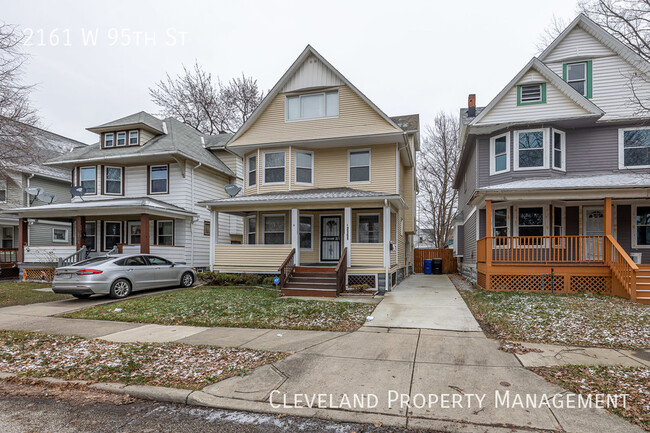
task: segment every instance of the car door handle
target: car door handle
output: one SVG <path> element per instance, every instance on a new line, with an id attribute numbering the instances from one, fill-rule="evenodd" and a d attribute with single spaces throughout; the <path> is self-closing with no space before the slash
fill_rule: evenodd
<path id="1" fill-rule="evenodd" d="M 126 270 L 128 271 L 126 272 L 129 272 L 134 271 L 132 270 L 134 269 L 130 268 Z"/>

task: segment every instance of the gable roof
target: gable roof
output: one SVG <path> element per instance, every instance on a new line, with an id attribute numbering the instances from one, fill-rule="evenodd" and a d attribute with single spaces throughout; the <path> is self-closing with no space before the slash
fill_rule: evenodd
<path id="1" fill-rule="evenodd" d="M 419 125 L 420 127 L 419 118 L 419 114 L 410 114 L 412 115 L 392 116 L 391 118 L 398 127 L 406 132 L 412 132 L 414 131 L 419 132 Z"/>
<path id="2" fill-rule="evenodd" d="M 540 61 L 544 61 L 551 53 L 567 36 L 574 28 L 579 27 L 595 38 L 604 45 L 609 48 L 625 60 L 645 73 L 650 73 L 650 64 L 629 47 L 585 15 L 581 13 L 568 25 L 538 57 Z"/>
<path id="3" fill-rule="evenodd" d="M 500 102 L 511 89 L 515 87 L 525 74 L 532 70 L 534 70 L 541 74 L 549 83 L 555 86 L 558 90 L 591 115 L 600 117 L 605 113 L 592 102 L 574 89 L 538 59 L 533 57 L 529 62 L 501 91 L 470 123 L 470 126 L 479 124 L 482 119 Z"/>
<path id="4" fill-rule="evenodd" d="M 243 135 L 256 121 L 272 102 L 306 59 L 313 55 L 335 74 L 334 75 L 346 85 L 381 116 L 385 121 L 398 130 L 403 130 L 398 125 L 361 92 L 309 44 L 303 51 L 266 96 L 245 123 L 242 125 L 229 142 L 233 142 Z"/>
<path id="5" fill-rule="evenodd" d="M 149 129 L 160 134 L 164 133 L 163 121 L 143 111 L 138 112 L 130 115 L 98 126 L 87 128 L 88 131 L 98 133 L 121 127 L 125 127 L 144 126 Z"/>

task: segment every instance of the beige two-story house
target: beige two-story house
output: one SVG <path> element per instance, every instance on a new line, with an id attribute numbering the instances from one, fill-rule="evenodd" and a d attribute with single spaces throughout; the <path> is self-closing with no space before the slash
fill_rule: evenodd
<path id="1" fill-rule="evenodd" d="M 202 203 L 211 209 L 213 225 L 224 214 L 244 217 L 244 236 L 242 245 L 224 244 L 213 237 L 211 264 L 217 271 L 279 274 L 285 294 L 333 296 L 345 289 L 346 285 L 366 284 L 374 289 L 387 290 L 411 272 L 413 263 L 412 235 L 415 231 L 416 154 L 419 149 L 419 119 L 417 115 L 389 117 L 362 93 L 312 47 L 308 45 L 269 93 L 255 112 L 225 146 L 244 159 L 243 190 L 230 198 L 209 200 Z"/>

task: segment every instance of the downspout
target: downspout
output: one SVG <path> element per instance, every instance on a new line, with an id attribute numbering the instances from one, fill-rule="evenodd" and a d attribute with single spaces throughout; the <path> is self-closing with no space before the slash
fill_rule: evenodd
<path id="1" fill-rule="evenodd" d="M 27 235 L 27 244 L 30 245 L 31 245 L 31 237 L 30 233 L 29 226 L 28 224 Z M 27 188 L 31 187 L 30 186 L 30 181 L 35 175 L 35 173 L 34 173 L 27 177 Z M 27 200 L 27 207 L 31 207 L 31 201 L 28 195 Z"/>
<path id="2" fill-rule="evenodd" d="M 191 206 L 190 208 L 192 213 L 194 213 L 194 175 L 195 177 L 194 171 L 203 165 L 200 161 L 196 166 L 191 169 L 191 195 L 190 193 Z M 193 246 L 194 238 L 193 226 L 195 222 L 193 215 L 190 223 L 191 247 L 190 266 L 193 267 L 194 265 L 194 244 Z"/>

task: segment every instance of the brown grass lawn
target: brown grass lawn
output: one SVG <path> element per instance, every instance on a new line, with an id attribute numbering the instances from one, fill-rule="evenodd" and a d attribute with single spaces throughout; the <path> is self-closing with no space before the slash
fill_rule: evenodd
<path id="1" fill-rule="evenodd" d="M 33 289 L 51 287 L 51 284 L 20 282 L 0 282 L 0 307 L 5 307 L 15 305 L 22 305 L 43 302 L 55 301 L 57 300 L 71 298 L 71 295 L 65 295 L 55 294 L 51 292 L 44 292 Z"/>

